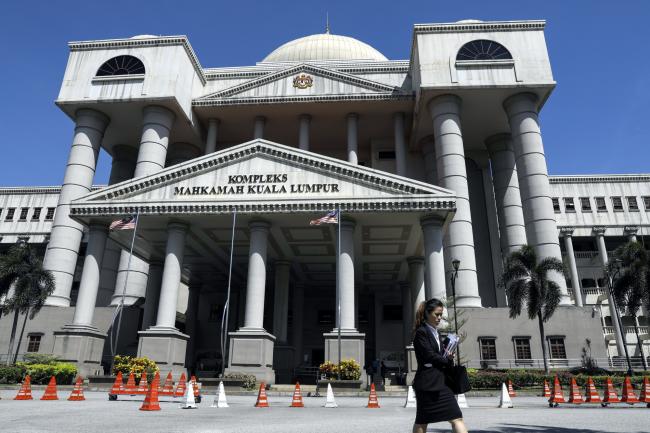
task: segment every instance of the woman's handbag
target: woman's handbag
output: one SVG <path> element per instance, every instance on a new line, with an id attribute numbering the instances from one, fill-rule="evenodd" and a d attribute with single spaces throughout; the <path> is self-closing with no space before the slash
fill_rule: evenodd
<path id="1" fill-rule="evenodd" d="M 445 382 L 448 387 L 452 390 L 455 395 L 462 394 L 472 389 L 469 380 L 468 374 L 465 366 L 459 365 L 454 365 L 445 369 Z"/>

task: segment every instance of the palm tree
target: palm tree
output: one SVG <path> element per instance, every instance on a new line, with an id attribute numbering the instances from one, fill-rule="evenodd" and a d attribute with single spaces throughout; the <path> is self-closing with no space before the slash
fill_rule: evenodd
<path id="1" fill-rule="evenodd" d="M 637 343 L 641 356 L 644 369 L 648 369 L 644 358 L 638 330 L 637 323 L 635 318 L 642 305 L 650 312 L 650 255 L 641 243 L 636 241 L 632 241 L 618 247 L 613 254 L 614 259 L 608 263 L 608 270 L 612 276 L 616 262 L 621 265 L 620 276 L 613 283 L 613 294 L 616 304 L 620 306 L 625 312 L 629 316 L 633 319 Z"/>
<path id="2" fill-rule="evenodd" d="M 539 260 L 533 248 L 528 245 L 524 245 L 517 251 L 511 253 L 506 259 L 502 279 L 502 285 L 505 286 L 508 299 L 510 319 L 520 315 L 524 307 L 530 320 L 538 319 L 545 373 L 549 374 L 549 370 L 545 340 L 544 323 L 551 318 L 560 302 L 561 298 L 561 293 L 559 285 L 553 281 L 548 279 L 548 273 L 553 271 L 563 273 L 564 269 L 562 262 L 555 257 L 547 257 Z"/>
<path id="3" fill-rule="evenodd" d="M 7 357 L 7 364 L 15 363 L 22 339 L 27 319 L 33 319 L 43 306 L 47 297 L 53 292 L 55 287 L 54 278 L 51 272 L 43 269 L 42 261 L 29 244 L 22 242 L 11 247 L 7 253 L 0 257 L 0 298 L 4 297 L 0 307 L 0 316 L 14 313 L 13 323 L 11 333 Z M 17 348 L 14 355 L 13 349 L 19 314 L 24 314 L 24 318 Z"/>

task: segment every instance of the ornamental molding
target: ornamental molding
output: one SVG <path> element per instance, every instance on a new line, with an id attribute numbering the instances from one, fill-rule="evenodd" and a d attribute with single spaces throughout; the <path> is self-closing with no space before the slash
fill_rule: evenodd
<path id="1" fill-rule="evenodd" d="M 650 174 L 632 174 L 628 175 L 577 175 L 555 176 L 549 176 L 549 182 L 552 184 L 578 184 L 601 183 L 619 183 L 642 182 L 650 182 Z"/>
<path id="2" fill-rule="evenodd" d="M 627 234 L 636 234 L 639 230 L 639 226 L 624 226 L 624 233 Z"/>
<path id="3" fill-rule="evenodd" d="M 607 229 L 607 226 L 593 226 L 592 228 L 592 232 L 596 235 L 604 235 Z"/>
<path id="4" fill-rule="evenodd" d="M 358 101 L 411 101 L 415 99 L 415 94 L 398 94 L 388 93 L 384 94 L 379 93 L 375 94 L 338 95 L 292 96 L 262 97 L 233 98 L 225 99 L 206 99 L 194 100 L 191 105 L 196 107 L 215 106 L 247 105 L 270 104 L 292 103 L 297 102 L 301 103 L 308 102 L 320 103 L 335 102 Z"/>
<path id="5" fill-rule="evenodd" d="M 569 236 L 573 235 L 574 231 L 575 231 L 575 227 L 571 227 L 567 226 L 568 227 L 560 227 L 560 231 L 561 235 L 565 236 Z"/>
<path id="6" fill-rule="evenodd" d="M 414 25 L 414 35 L 420 34 L 441 33 L 479 32 L 521 31 L 535 31 L 544 30 L 546 22 L 545 20 L 531 20 L 529 21 L 503 21 L 481 22 L 461 22 L 451 23 L 429 24 L 418 24 Z"/>
<path id="7" fill-rule="evenodd" d="M 32 187 L 0 187 L 0 195 L 17 195 L 40 194 L 59 194 L 61 191 L 61 186 L 36 186 Z M 95 191 L 107 187 L 104 185 L 94 185 L 91 187 L 91 191 Z"/>
<path id="8" fill-rule="evenodd" d="M 206 85 L 206 77 L 203 69 L 194 51 L 185 35 L 180 35 L 176 36 L 164 36 L 152 38 L 132 39 L 117 39 L 93 41 L 79 41 L 69 42 L 68 45 L 71 51 L 104 50 L 113 49 L 136 48 L 164 46 L 182 45 L 190 60 L 203 85 Z"/>

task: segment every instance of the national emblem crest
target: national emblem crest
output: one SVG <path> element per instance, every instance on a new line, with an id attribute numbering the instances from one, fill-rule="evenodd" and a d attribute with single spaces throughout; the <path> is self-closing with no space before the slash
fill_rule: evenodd
<path id="1" fill-rule="evenodd" d="M 313 78 L 309 75 L 302 73 L 293 78 L 293 87 L 300 89 L 305 89 L 313 86 Z"/>

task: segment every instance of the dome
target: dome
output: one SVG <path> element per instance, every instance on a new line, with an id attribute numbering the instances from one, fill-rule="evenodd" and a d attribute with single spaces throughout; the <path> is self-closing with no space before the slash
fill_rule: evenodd
<path id="1" fill-rule="evenodd" d="M 347 36 L 335 35 L 327 33 L 303 37 L 286 43 L 276 49 L 264 58 L 263 62 L 297 62 L 313 60 L 356 60 L 387 61 L 388 59 L 378 51 L 369 45 L 356 39 Z"/>
<path id="2" fill-rule="evenodd" d="M 142 35 L 137 35 L 130 38 L 131 39 L 144 39 L 157 38 L 160 36 L 145 34 L 140 34 Z"/>
<path id="3" fill-rule="evenodd" d="M 484 22 L 482 20 L 474 19 L 463 19 L 465 20 L 460 20 L 455 23 L 462 23 L 466 24 L 473 23 L 480 23 Z"/>

